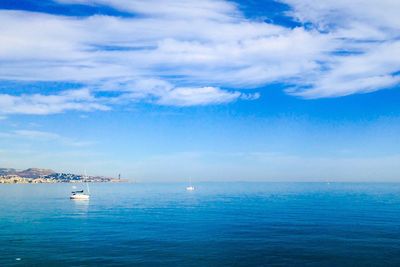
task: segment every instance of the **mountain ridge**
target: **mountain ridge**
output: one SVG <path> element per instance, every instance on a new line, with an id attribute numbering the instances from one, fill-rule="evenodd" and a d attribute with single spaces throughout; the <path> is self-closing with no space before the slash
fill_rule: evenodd
<path id="1" fill-rule="evenodd" d="M 41 168 L 29 168 L 24 170 L 20 170 L 12 168 L 0 168 L 0 176 L 15 175 L 19 176 L 23 178 L 38 178 L 44 176 L 45 176 L 57 173 L 54 170 Z"/>

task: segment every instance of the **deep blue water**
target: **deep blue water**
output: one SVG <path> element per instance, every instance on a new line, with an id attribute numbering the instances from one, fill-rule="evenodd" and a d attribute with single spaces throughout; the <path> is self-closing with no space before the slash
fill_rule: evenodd
<path id="1" fill-rule="evenodd" d="M 197 183 L 195 192 L 186 192 L 184 184 L 91 184 L 92 198 L 87 203 L 68 200 L 71 184 L 14 185 L 0 185 L 0 266 L 272 266 L 305 266 L 400 266 L 400 184 L 292 183 Z"/>

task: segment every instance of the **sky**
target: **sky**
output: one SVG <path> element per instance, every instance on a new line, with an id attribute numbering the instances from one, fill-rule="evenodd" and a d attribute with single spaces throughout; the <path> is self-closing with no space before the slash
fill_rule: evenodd
<path id="1" fill-rule="evenodd" d="M 400 27 L 400 2 L 391 0 L 322 0 L 258 0 L 236 1 L 212 0 L 145 0 L 1 0 L 0 6 L 0 166 L 22 169 L 32 167 L 49 168 L 62 172 L 82 173 L 85 168 L 90 175 L 118 176 L 142 182 L 201 181 L 400 181 Z"/>

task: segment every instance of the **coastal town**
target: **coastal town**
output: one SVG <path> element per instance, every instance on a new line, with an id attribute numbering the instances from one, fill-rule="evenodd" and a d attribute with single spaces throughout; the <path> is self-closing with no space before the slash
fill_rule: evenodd
<path id="1" fill-rule="evenodd" d="M 47 169 L 31 168 L 24 170 L 19 170 L 8 168 L 0 168 L 0 184 L 27 184 L 50 183 L 71 183 L 94 182 L 127 182 L 126 179 L 108 177 L 98 176 L 89 176 L 77 174 L 55 172 L 55 171 Z"/>

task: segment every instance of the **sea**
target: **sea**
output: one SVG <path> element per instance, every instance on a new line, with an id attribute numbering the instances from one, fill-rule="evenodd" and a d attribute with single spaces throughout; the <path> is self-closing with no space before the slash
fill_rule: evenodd
<path id="1" fill-rule="evenodd" d="M 249 182 L 211 183 L 195 183 L 196 191 L 186 191 L 186 184 L 180 183 L 161 184 L 107 183 L 94 183 L 90 185 L 91 197 L 89 201 L 70 201 L 71 184 L 32 184 L 0 185 L 0 266 L 400 266 L 400 183 L 253 183 Z"/>

